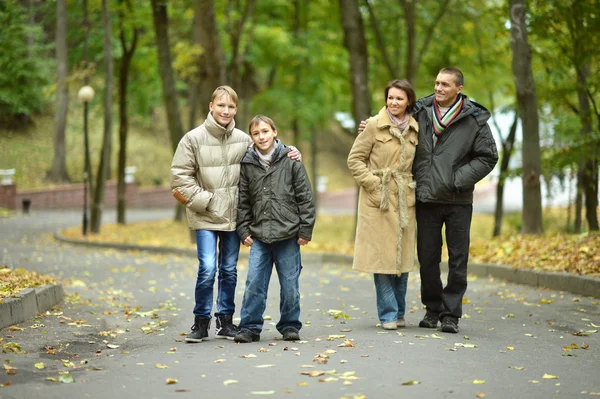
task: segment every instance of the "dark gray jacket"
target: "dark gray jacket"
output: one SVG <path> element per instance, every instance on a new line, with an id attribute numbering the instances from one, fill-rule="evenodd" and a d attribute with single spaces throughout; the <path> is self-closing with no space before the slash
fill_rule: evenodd
<path id="1" fill-rule="evenodd" d="M 270 168 L 266 169 L 260 165 L 258 156 L 253 148 L 249 149 L 241 162 L 241 169 L 239 189 L 239 204 L 237 216 L 237 231 L 242 241 L 250 235 L 266 243 L 272 243 L 298 236 L 307 240 L 311 240 L 316 214 L 310 182 L 303 164 L 287 157 L 289 149 L 280 143 L 274 151 Z"/>
<path id="2" fill-rule="evenodd" d="M 461 94 L 463 98 L 463 108 L 461 112 L 440 137 L 436 146 L 433 146 L 433 95 L 417 100 L 413 114 L 419 125 L 419 140 L 413 165 L 413 175 L 417 185 L 416 190 L 417 202 L 432 203 L 465 204 L 473 204 L 473 192 L 475 184 L 491 172 L 498 160 L 498 155 L 495 141 L 487 122 L 490 117 L 489 111 L 481 105 L 469 100 L 466 95 Z"/>

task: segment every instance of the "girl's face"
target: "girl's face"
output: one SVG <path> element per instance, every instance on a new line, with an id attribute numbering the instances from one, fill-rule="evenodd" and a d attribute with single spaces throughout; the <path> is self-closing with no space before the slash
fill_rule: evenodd
<path id="1" fill-rule="evenodd" d="M 272 149 L 275 143 L 275 138 L 277 135 L 277 130 L 272 129 L 272 127 L 267 123 L 261 120 L 259 123 L 251 126 L 250 133 L 251 138 L 255 145 L 261 153 L 266 154 Z"/>
<path id="2" fill-rule="evenodd" d="M 387 107 L 392 115 L 399 117 L 403 116 L 406 111 L 409 102 L 408 97 L 405 91 L 401 89 L 395 87 L 391 87 L 388 92 L 387 101 Z"/>
<path id="3" fill-rule="evenodd" d="M 224 94 L 214 99 L 215 100 L 209 103 L 209 108 L 216 122 L 225 128 L 232 121 L 237 112 L 237 105 L 233 101 L 229 95 Z"/>

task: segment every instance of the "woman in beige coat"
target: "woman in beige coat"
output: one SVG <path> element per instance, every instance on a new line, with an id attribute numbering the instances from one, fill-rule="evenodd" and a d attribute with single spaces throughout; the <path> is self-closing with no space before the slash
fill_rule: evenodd
<path id="1" fill-rule="evenodd" d="M 414 267 L 415 247 L 415 184 L 413 180 L 411 170 L 418 140 L 418 125 L 410 112 L 416 101 L 415 91 L 407 80 L 393 80 L 385 89 L 386 106 L 373 118 L 369 120 L 365 129 L 356 139 L 348 157 L 348 166 L 360 187 L 357 228 L 353 269 L 362 272 L 374 273 L 377 301 L 378 317 L 384 329 L 394 329 L 405 326 L 406 297 L 408 274 Z"/>

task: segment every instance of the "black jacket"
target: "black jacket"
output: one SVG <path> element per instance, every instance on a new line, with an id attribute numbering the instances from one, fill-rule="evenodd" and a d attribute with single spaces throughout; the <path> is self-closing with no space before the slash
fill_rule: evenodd
<path id="1" fill-rule="evenodd" d="M 310 182 L 303 164 L 287 157 L 289 149 L 280 143 L 274 152 L 270 168 L 266 170 L 260 163 L 254 148 L 249 149 L 241 162 L 241 169 L 239 189 L 239 204 L 237 216 L 237 231 L 242 241 L 250 235 L 266 243 L 271 243 L 298 236 L 307 240 L 311 240 L 316 214 Z"/>
<path id="2" fill-rule="evenodd" d="M 460 114 L 448 127 L 440 137 L 436 146 L 433 146 L 433 95 L 417 100 L 413 114 L 419 125 L 419 140 L 413 165 L 413 174 L 417 185 L 416 190 L 417 202 L 432 203 L 465 204 L 473 204 L 473 192 L 475 184 L 491 172 L 498 160 L 498 155 L 495 141 L 487 122 L 490 117 L 489 111 L 481 105 L 469 100 L 467 96 L 461 94 L 463 98 L 463 108 Z"/>

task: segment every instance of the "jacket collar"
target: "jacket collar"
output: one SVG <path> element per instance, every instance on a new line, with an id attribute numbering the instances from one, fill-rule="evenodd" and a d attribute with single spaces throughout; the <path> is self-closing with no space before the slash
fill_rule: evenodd
<path id="1" fill-rule="evenodd" d="M 204 124 L 208 132 L 213 136 L 220 139 L 226 136 L 230 136 L 235 127 L 235 122 L 233 118 L 226 128 L 217 123 L 213 116 L 211 112 L 209 112 L 205 121 Z"/>
<path id="2" fill-rule="evenodd" d="M 276 139 L 277 144 L 278 144 L 273 153 L 272 158 L 271 165 L 278 161 L 285 156 L 287 156 L 287 154 L 291 149 L 283 144 L 282 142 Z M 258 154 L 257 156 L 256 149 L 254 143 L 252 143 L 242 160 L 241 163 L 249 163 L 260 164 Z"/>
<path id="3" fill-rule="evenodd" d="M 481 125 L 485 124 L 491 116 L 490 112 L 483 106 L 474 101 L 470 100 L 466 95 L 460 94 L 463 99 L 463 110 L 454 122 L 466 116 L 472 114 L 476 119 L 478 124 Z M 431 94 L 418 100 L 412 114 L 416 115 L 420 110 L 424 109 L 431 111 L 433 107 L 433 100 L 435 95 Z M 427 112 L 428 117 L 432 117 L 432 112 Z"/>
<path id="4" fill-rule="evenodd" d="M 392 126 L 390 119 L 386 111 L 385 105 L 379 112 L 377 122 L 377 128 L 380 129 L 388 128 Z M 408 126 L 412 128 L 414 131 L 418 132 L 419 130 L 418 124 L 411 114 L 409 119 Z"/>

